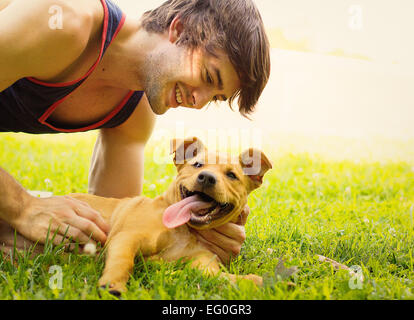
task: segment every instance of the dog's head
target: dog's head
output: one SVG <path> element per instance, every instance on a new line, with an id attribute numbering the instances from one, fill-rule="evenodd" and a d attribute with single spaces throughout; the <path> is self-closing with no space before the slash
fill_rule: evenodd
<path id="1" fill-rule="evenodd" d="M 175 203 L 166 210 L 163 219 L 165 226 L 172 228 L 187 223 L 195 229 L 202 229 L 213 228 L 231 221 L 235 221 L 247 202 L 247 197 L 250 192 L 260 186 L 264 175 L 272 166 L 270 162 L 262 152 L 252 148 L 245 151 L 233 160 L 229 154 L 215 153 L 209 153 L 197 137 L 184 140 L 172 140 L 171 145 L 171 150 L 174 155 L 174 162 L 177 168 L 178 174 L 169 189 L 170 195 Z"/>

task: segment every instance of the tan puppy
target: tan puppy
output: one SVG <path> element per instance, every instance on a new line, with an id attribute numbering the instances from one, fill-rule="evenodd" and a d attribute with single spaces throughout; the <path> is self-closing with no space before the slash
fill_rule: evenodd
<path id="1" fill-rule="evenodd" d="M 100 286 L 108 286 L 111 293 L 117 295 L 126 290 L 126 285 L 133 267 L 135 256 L 139 253 L 148 258 L 173 261 L 183 258 L 192 260 L 192 266 L 201 269 L 208 275 L 220 275 L 220 262 L 217 256 L 207 249 L 190 231 L 188 225 L 196 229 L 214 228 L 231 221 L 236 222 L 239 214 L 246 204 L 248 194 L 261 185 L 263 176 L 267 170 L 271 168 L 271 164 L 264 154 L 254 149 L 247 150 L 238 157 L 236 163 L 232 162 L 229 155 L 209 154 L 197 137 L 183 141 L 172 140 L 172 151 L 175 155 L 174 162 L 178 171 L 177 177 L 163 194 L 153 199 L 141 196 L 123 199 L 106 198 L 85 194 L 72 194 L 71 196 L 87 203 L 102 214 L 111 227 L 106 245 L 107 249 L 106 261 L 103 274 L 99 281 Z M 251 280 L 258 284 L 262 284 L 262 278 L 256 275 L 235 276 L 231 274 L 221 273 L 233 281 L 242 278 Z"/>

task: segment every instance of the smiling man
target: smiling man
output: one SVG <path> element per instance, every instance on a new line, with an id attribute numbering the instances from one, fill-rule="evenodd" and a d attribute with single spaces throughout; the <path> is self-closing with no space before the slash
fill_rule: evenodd
<path id="1" fill-rule="evenodd" d="M 170 108 L 183 107 L 200 109 L 211 101 L 228 101 L 231 106 L 237 99 L 240 113 L 247 114 L 252 111 L 268 80 L 270 69 L 269 46 L 260 15 L 252 0 L 170 0 L 154 10 L 147 12 L 138 20 L 127 17 L 111 0 L 0 0 L 0 131 L 39 133 L 79 132 L 96 129 L 100 130 L 93 154 L 89 178 L 89 193 L 111 197 L 131 197 L 141 194 L 143 179 L 144 147 L 152 132 L 156 115 L 164 114 Z M 31 240 L 44 242 L 50 225 L 52 232 L 57 232 L 56 242 L 60 242 L 66 235 L 85 242 L 91 233 L 96 241 L 105 242 L 108 228 L 100 215 L 86 204 L 66 196 L 60 196 L 41 199 L 32 197 L 7 172 L 0 168 L 0 219 Z M 241 212 L 239 225 L 229 223 L 217 229 L 198 233 L 198 237 L 217 253 L 225 263 L 232 254 L 238 254 L 245 237 L 244 226 L 249 210 Z M 51 18 L 61 20 L 61 27 L 51 27 Z"/>

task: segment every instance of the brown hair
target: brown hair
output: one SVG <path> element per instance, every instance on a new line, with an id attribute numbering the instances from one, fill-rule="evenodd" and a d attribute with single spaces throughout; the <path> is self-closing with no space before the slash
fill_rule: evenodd
<path id="1" fill-rule="evenodd" d="M 191 48 L 204 47 L 209 53 L 214 55 L 214 50 L 221 49 L 226 53 L 237 72 L 242 86 L 229 100 L 230 108 L 234 99 L 238 97 L 239 111 L 243 116 L 252 112 L 268 80 L 270 72 L 270 64 L 269 43 L 259 11 L 251 0 L 168 0 L 159 7 L 144 14 L 142 24 L 146 31 L 151 32 L 162 33 L 166 31 L 174 18 L 178 15 L 184 25 L 184 29 L 177 43 Z"/>

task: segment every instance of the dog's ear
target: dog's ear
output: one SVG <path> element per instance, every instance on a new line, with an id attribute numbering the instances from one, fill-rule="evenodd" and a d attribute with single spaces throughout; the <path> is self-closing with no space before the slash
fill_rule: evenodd
<path id="1" fill-rule="evenodd" d="M 183 164 L 187 161 L 193 158 L 205 150 L 203 143 L 199 139 L 195 137 L 183 139 L 172 139 L 170 146 L 170 154 L 174 154 L 174 161 L 175 165 Z"/>
<path id="2" fill-rule="evenodd" d="M 262 151 L 252 148 L 251 148 L 241 153 L 239 157 L 239 161 L 245 175 L 248 176 L 250 184 L 250 191 L 259 187 L 262 183 L 264 174 L 273 167 L 271 163 Z"/>

